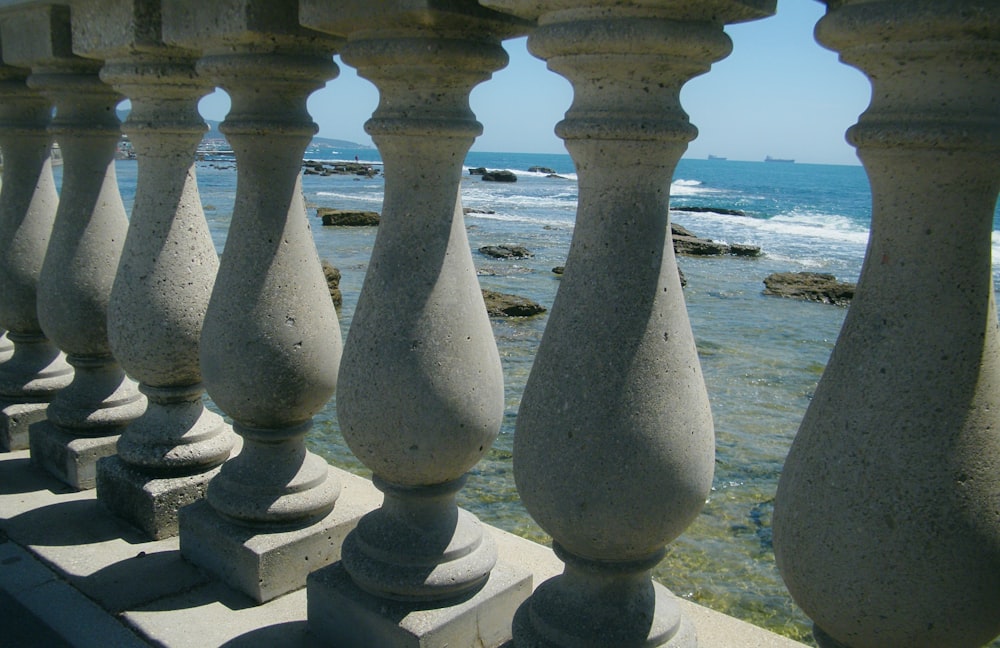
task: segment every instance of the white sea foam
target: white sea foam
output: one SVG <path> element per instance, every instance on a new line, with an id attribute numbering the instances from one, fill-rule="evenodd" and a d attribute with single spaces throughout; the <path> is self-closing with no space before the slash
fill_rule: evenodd
<path id="1" fill-rule="evenodd" d="M 719 190 L 704 186 L 702 182 L 697 180 L 681 179 L 677 179 L 670 184 L 670 196 L 691 196 L 717 194 Z"/>
<path id="2" fill-rule="evenodd" d="M 359 192 L 347 192 L 317 191 L 316 196 L 324 198 L 335 198 L 360 202 L 383 203 L 383 194 L 380 192 L 365 193 Z"/>

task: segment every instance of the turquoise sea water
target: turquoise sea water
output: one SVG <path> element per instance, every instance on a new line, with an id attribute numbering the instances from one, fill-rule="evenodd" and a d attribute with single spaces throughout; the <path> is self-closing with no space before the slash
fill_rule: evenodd
<path id="1" fill-rule="evenodd" d="M 744 210 L 746 217 L 676 211 L 671 218 L 700 236 L 727 242 L 760 245 L 763 258 L 679 258 L 679 264 L 688 279 L 685 295 L 712 405 L 718 442 L 714 488 L 699 519 L 671 547 L 654 575 L 675 593 L 808 642 L 809 622 L 791 602 L 774 567 L 770 530 L 772 502 L 783 460 L 835 341 L 846 311 L 839 307 L 762 296 L 762 279 L 772 272 L 806 270 L 832 273 L 842 280 L 855 281 L 861 268 L 870 224 L 870 194 L 862 167 L 695 160 L 681 160 L 671 186 L 671 207 L 697 206 Z M 550 269 L 564 263 L 573 229 L 578 185 L 569 156 L 471 152 L 465 165 L 514 170 L 520 178 L 516 184 L 488 183 L 466 173 L 462 185 L 463 205 L 495 213 L 466 215 L 468 235 L 483 287 L 519 294 L 551 307 L 560 280 Z M 519 399 L 547 318 L 542 316 L 523 320 L 497 320 L 492 324 L 505 371 L 506 415 L 498 439 L 484 460 L 475 468 L 460 501 L 487 523 L 545 542 L 547 538 L 519 504 L 511 470 L 512 440 Z M 383 178 L 303 176 L 303 186 L 318 252 L 342 270 L 344 299 L 340 325 L 347 336 L 376 228 L 323 228 L 315 217 L 315 207 L 381 209 Z M 204 207 L 218 248 L 222 250 L 232 210 L 236 175 L 231 162 L 204 162 L 197 169 Z M 336 465 L 365 474 L 365 468 L 354 459 L 338 431 L 335 398 L 317 418 L 310 447 Z M 474 252 L 482 245 L 507 243 L 523 245 L 535 256 L 519 261 L 497 261 Z M 309 159 L 359 160 L 380 164 L 376 150 L 317 150 L 306 152 Z M 119 181 L 128 207 L 134 192 L 136 162 L 118 162 Z M 550 167 L 563 177 L 555 178 L 525 171 L 532 166 Z"/>

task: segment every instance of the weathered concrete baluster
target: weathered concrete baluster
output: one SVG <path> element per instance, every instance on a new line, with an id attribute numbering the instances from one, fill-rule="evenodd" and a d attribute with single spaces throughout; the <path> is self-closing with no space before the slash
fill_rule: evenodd
<path id="1" fill-rule="evenodd" d="M 121 97 L 97 78 L 101 63 L 73 55 L 68 6 L 33 5 L 8 20 L 19 30 L 17 46 L 23 53 L 19 63 L 33 68 L 28 83 L 53 100 L 57 111 L 49 129 L 62 148 L 64 163 L 61 197 L 38 286 L 38 317 L 44 333 L 64 351 L 75 370 L 72 382 L 56 394 L 47 409 L 47 419 L 30 426 L 31 459 L 74 488 L 94 487 L 96 459 L 114 453 L 117 436 L 123 426 L 144 412 L 145 402 L 112 355 L 107 338 L 107 306 L 128 222 L 118 190 L 114 166 L 115 153 L 120 134 L 115 108 Z"/>
<path id="2" fill-rule="evenodd" d="M 206 127 L 198 112 L 198 101 L 209 86 L 195 75 L 196 53 L 166 46 L 160 39 L 160 0 L 91 0 L 73 6 L 77 51 L 106 60 L 100 77 L 131 99 L 131 114 L 123 127 L 138 154 L 136 197 L 109 306 L 108 327 L 111 347 L 124 368 L 138 381 L 149 402 L 145 413 L 126 427 L 118 441 L 117 454 L 100 460 L 97 469 L 98 499 L 112 511 L 136 525 L 155 539 L 177 534 L 177 509 L 202 497 L 209 480 L 229 455 L 236 437 L 218 415 L 203 408 L 199 352 L 201 328 L 219 261 L 202 210 L 195 177 L 194 155 Z"/>
<path id="3" fill-rule="evenodd" d="M 384 494 L 384 506 L 365 516 L 344 543 L 342 562 L 309 578 L 309 623 L 314 632 L 345 646 L 382 645 L 497 645 L 509 637 L 510 617 L 530 585 L 530 576 L 496 564 L 496 547 L 475 516 L 457 507 L 455 499 L 469 469 L 485 454 L 499 430 L 503 412 L 503 380 L 499 357 L 475 272 L 458 198 L 464 157 L 481 128 L 468 106 L 469 92 L 508 61 L 499 40 L 526 28 L 520 21 L 483 9 L 470 0 L 440 10 L 433 1 L 410 3 L 407 11 L 372 11 L 370 3 L 354 2 L 345 7 L 323 2 L 303 2 L 303 23 L 350 36 L 341 56 L 380 88 L 381 102 L 367 126 L 385 162 L 385 193 L 381 223 L 343 359 L 337 405 L 342 432 L 353 452 L 374 472 L 375 483 Z"/>
<path id="4" fill-rule="evenodd" d="M 298 26 L 296 1 L 247 0 L 224 4 L 182 0 L 164 4 L 164 33 L 169 42 L 205 48 L 197 70 L 230 93 L 232 108 L 221 128 L 236 152 L 238 171 L 234 214 L 206 316 L 201 343 L 201 364 L 206 389 L 219 407 L 234 419 L 234 429 L 245 439 L 241 453 L 226 463 L 210 484 L 204 501 L 182 510 L 180 518 L 181 554 L 262 602 L 303 586 L 308 572 L 337 559 L 342 538 L 357 516 L 333 508 L 341 486 L 324 460 L 306 450 L 305 437 L 314 416 L 334 392 L 341 349 L 340 329 L 305 214 L 300 179 L 303 152 L 317 129 L 306 109 L 306 97 L 338 72 L 331 55 L 339 41 Z"/>
<path id="5" fill-rule="evenodd" d="M 787 458 L 778 489 L 773 523 L 775 553 L 781 573 L 796 602 L 816 622 L 816 639 L 823 647 L 959 647 L 983 645 L 1000 631 L 1000 353 L 991 266 L 992 221 L 1000 184 L 1000 4 L 982 1 L 922 0 L 872 1 L 833 1 L 817 28 L 817 37 L 873 81 L 872 103 L 849 133 L 870 178 L 873 200 L 871 236 L 858 287 L 834 351 Z"/>
<path id="6" fill-rule="evenodd" d="M 516 646 L 695 646 L 694 628 L 682 617 L 671 593 L 651 580 L 650 571 L 664 556 L 664 546 L 682 532 L 699 513 L 711 486 L 714 463 L 713 421 L 669 239 L 668 200 L 673 169 L 696 132 L 681 107 L 678 95 L 683 84 L 729 53 L 732 45 L 723 30 L 724 23 L 763 17 L 775 3 L 755 2 L 560 3 L 561 9 L 537 16 L 539 2 L 494 0 L 484 3 L 538 17 L 538 27 L 529 37 L 529 49 L 574 84 L 574 102 L 557 129 L 573 157 L 579 174 L 579 202 L 575 231 L 562 281 L 520 407 L 514 442 L 514 473 L 521 499 L 535 520 L 553 536 L 555 551 L 566 564 L 564 573 L 540 586 L 513 620 Z"/>
<path id="7" fill-rule="evenodd" d="M 58 348 L 45 337 L 37 318 L 37 291 L 38 279 L 45 256 L 58 203 L 49 155 L 50 137 L 46 131 L 51 115 L 51 103 L 26 85 L 27 70 L 4 66 L 0 70 L 0 144 L 4 158 L 3 187 L 0 191 L 0 324 L 8 329 L 7 336 L 15 345 L 15 353 L 0 365 L 0 450 L 21 450 L 29 446 L 28 430 L 31 424 L 44 418 L 48 403 L 58 390 L 71 382 L 73 372 Z M 15 55 L 16 29 L 7 22 L 0 23 L 6 59 L 21 60 Z"/>

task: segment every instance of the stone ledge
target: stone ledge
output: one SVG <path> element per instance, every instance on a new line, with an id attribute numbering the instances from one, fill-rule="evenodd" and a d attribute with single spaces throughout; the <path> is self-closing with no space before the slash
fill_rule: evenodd
<path id="1" fill-rule="evenodd" d="M 200 648 L 226 645 L 301 648 L 317 646 L 316 639 L 308 632 L 305 588 L 257 606 L 249 597 L 213 580 L 180 559 L 178 538 L 146 542 L 138 531 L 110 515 L 96 501 L 94 491 L 77 492 L 29 464 L 27 451 L 0 453 L 0 589 L 71 644 L 87 646 L 82 628 L 101 627 L 102 637 L 123 636 L 121 646 L 161 645 L 173 648 Z M 680 598 L 682 609 L 696 628 L 700 648 L 803 648 L 798 643 Z M 500 560 L 531 570 L 535 587 L 563 570 L 550 549 L 492 527 Z M 343 488 L 338 504 L 371 509 L 381 505 L 382 494 L 366 479 L 338 471 Z M 34 596 L 42 586 L 58 589 L 58 606 Z M 62 516 L 70 509 L 78 514 L 69 519 Z"/>

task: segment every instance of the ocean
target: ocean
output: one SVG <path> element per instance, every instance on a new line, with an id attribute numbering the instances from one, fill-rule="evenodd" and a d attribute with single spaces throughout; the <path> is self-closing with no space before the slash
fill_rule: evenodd
<path id="1" fill-rule="evenodd" d="M 700 236 L 722 242 L 760 245 L 763 257 L 680 257 L 678 262 L 688 281 L 684 292 L 712 406 L 717 438 L 715 484 L 700 517 L 669 549 L 653 575 L 676 594 L 810 644 L 810 622 L 792 603 L 774 566 L 770 524 L 773 500 L 783 460 L 833 347 L 847 310 L 842 307 L 763 296 L 763 279 L 772 272 L 811 271 L 831 273 L 845 282 L 858 280 L 870 226 L 870 193 L 863 167 L 684 159 L 679 163 L 671 187 L 672 220 Z M 513 170 L 519 178 L 516 183 L 485 182 L 466 171 L 461 185 L 463 205 L 486 213 L 469 213 L 464 219 L 482 287 L 524 296 L 551 308 L 560 281 L 551 268 L 563 265 L 573 231 L 577 194 L 576 174 L 569 155 L 471 152 L 465 166 Z M 497 319 L 492 322 L 505 374 L 506 412 L 500 435 L 461 493 L 460 503 L 488 523 L 544 543 L 549 539 L 520 506 L 511 468 L 514 425 L 521 394 L 546 322 L 545 315 L 524 319 Z M 315 213 L 317 207 L 381 210 L 383 177 L 305 175 L 302 182 L 319 256 L 341 269 L 344 300 L 339 319 L 346 337 L 377 229 L 322 227 Z M 232 161 L 198 162 L 197 171 L 203 204 L 217 248 L 222 251 L 233 206 L 236 173 Z M 363 474 L 371 474 L 351 455 L 338 430 L 335 397 L 317 417 L 309 441 L 311 449 L 335 465 Z M 380 162 L 376 149 L 312 149 L 306 152 L 307 159 Z M 514 261 L 492 259 L 476 252 L 482 245 L 521 244 L 535 256 Z M 119 182 L 128 210 L 135 190 L 136 161 L 117 162 Z M 994 216 L 994 260 L 1000 257 L 1000 208 Z M 549 167 L 560 177 L 526 171 L 533 166 Z M 744 211 L 744 217 L 713 213 L 710 208 Z M 683 212 L 685 205 L 711 210 Z"/>

